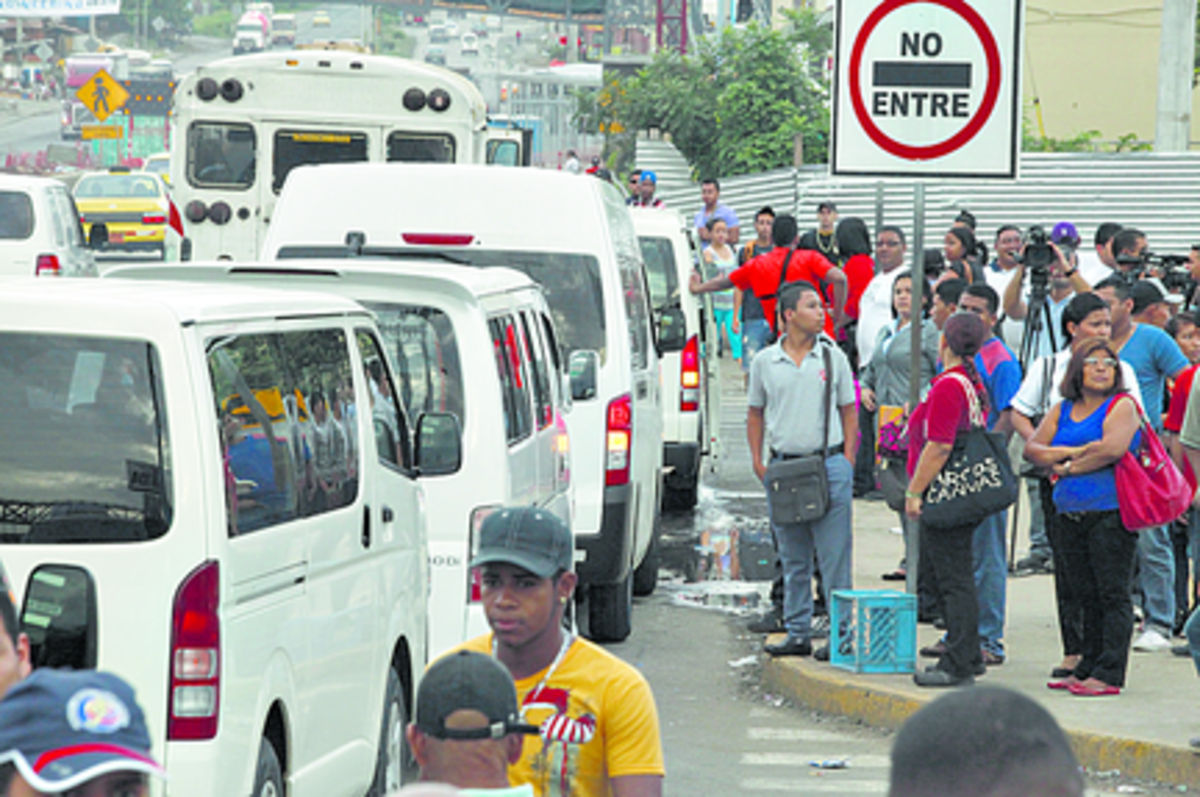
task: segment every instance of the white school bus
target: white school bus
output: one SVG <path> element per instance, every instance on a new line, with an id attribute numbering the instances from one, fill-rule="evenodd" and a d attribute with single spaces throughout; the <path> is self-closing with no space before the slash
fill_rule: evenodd
<path id="1" fill-rule="evenodd" d="M 290 170 L 306 164 L 372 161 L 483 163 L 489 160 L 486 106 L 478 89 L 466 78 L 450 70 L 407 59 L 351 52 L 314 50 L 266 53 L 222 59 L 201 67 L 183 81 L 175 93 L 171 175 L 174 200 L 183 213 L 185 228 L 183 258 L 247 260 L 257 258 L 279 193 Z"/>

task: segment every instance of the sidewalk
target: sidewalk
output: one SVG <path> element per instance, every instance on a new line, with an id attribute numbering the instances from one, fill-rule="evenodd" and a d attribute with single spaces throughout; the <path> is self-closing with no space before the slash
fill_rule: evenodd
<path id="1" fill-rule="evenodd" d="M 1081 764 L 1094 771 L 1118 770 L 1127 775 L 1200 788 L 1200 756 L 1190 752 L 1186 740 L 1200 734 L 1200 681 L 1190 658 L 1169 653 L 1131 653 L 1127 685 L 1119 698 L 1081 698 L 1046 688 L 1050 670 L 1061 659 L 1051 575 L 1039 575 L 1008 579 L 1005 643 L 1007 661 L 991 669 L 976 682 L 1007 686 L 1030 696 L 1048 709 L 1069 735 Z M 947 690 L 915 687 L 910 674 L 884 675 L 853 674 L 805 657 L 767 660 L 763 675 L 770 689 L 816 709 L 861 720 L 870 725 L 896 728 L 911 714 Z M 879 577 L 895 567 L 903 551 L 902 537 L 889 531 L 899 520 L 882 501 L 854 501 L 855 546 L 854 563 L 856 589 L 896 589 L 895 582 L 885 582 Z M 935 643 L 942 633 L 927 625 L 918 625 L 918 647 Z M 1024 527 L 1018 542 L 1018 556 L 1024 555 L 1029 544 Z M 918 659 L 919 668 L 934 660 Z"/>
<path id="2" fill-rule="evenodd" d="M 21 99 L 15 95 L 0 92 L 0 127 L 5 126 L 30 117 L 43 115 L 58 114 L 60 107 L 60 101 L 56 99 L 42 100 Z"/>

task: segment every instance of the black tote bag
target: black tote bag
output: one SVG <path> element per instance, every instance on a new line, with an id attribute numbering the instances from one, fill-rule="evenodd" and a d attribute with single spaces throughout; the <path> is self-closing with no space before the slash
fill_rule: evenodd
<path id="1" fill-rule="evenodd" d="M 1007 508 L 1016 501 L 1018 490 L 1017 481 L 1012 471 L 1003 435 L 988 431 L 975 388 L 965 376 L 955 373 L 949 375 L 962 385 L 970 403 L 971 429 L 957 436 L 949 459 L 925 491 L 920 519 L 928 528 L 939 529 L 977 525 L 986 517 Z"/>

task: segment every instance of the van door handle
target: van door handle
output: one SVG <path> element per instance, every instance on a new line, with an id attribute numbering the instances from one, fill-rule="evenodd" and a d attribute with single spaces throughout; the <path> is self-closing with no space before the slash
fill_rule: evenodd
<path id="1" fill-rule="evenodd" d="M 385 523 L 391 523 L 394 519 L 394 513 L 391 507 L 385 505 L 382 509 L 382 521 Z"/>
<path id="2" fill-rule="evenodd" d="M 371 540 L 370 515 L 370 506 L 364 505 L 363 523 L 362 527 L 361 540 L 362 546 L 369 549 Z"/>

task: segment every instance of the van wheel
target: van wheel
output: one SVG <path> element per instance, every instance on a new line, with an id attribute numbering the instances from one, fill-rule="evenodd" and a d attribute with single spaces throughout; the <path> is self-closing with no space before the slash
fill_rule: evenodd
<path id="1" fill-rule="evenodd" d="M 589 586 L 586 606 L 588 613 L 588 631 L 592 640 L 599 642 L 620 642 L 627 638 L 631 631 L 633 574 L 629 574 L 620 583 Z"/>
<path id="2" fill-rule="evenodd" d="M 280 761 L 274 745 L 264 737 L 260 742 L 260 747 L 256 769 L 255 783 L 252 793 L 253 797 L 282 797 L 286 794 Z"/>
<path id="3" fill-rule="evenodd" d="M 650 543 L 642 562 L 635 570 L 633 576 L 633 595 L 640 597 L 651 596 L 656 589 L 660 564 L 659 539 L 659 522 L 656 521 L 655 526 Z"/>
<path id="4" fill-rule="evenodd" d="M 380 739 L 377 756 L 377 763 L 373 781 L 366 797 L 383 797 L 397 791 L 405 783 L 415 780 L 416 768 L 405 734 L 407 719 L 401 681 L 394 668 L 389 667 L 388 673 Z"/>
<path id="5" fill-rule="evenodd" d="M 686 511 L 694 509 L 698 502 L 698 482 L 699 478 L 698 473 L 690 482 L 682 486 L 665 485 L 663 493 L 663 508 L 667 510 Z"/>

